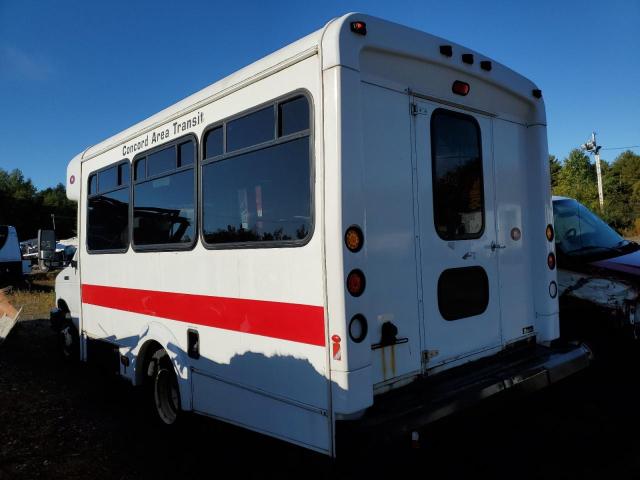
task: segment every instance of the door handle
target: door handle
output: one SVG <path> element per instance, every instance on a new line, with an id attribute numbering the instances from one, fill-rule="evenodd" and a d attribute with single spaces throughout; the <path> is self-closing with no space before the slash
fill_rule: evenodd
<path id="1" fill-rule="evenodd" d="M 493 253 L 497 249 L 505 249 L 507 245 L 503 245 L 498 243 L 494 241 L 493 240 L 489 246 L 489 247 Z"/>

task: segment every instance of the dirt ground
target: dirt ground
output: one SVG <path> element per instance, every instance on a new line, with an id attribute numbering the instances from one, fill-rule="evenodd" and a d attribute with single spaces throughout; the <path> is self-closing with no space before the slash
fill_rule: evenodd
<path id="1" fill-rule="evenodd" d="M 311 452 L 202 417 L 188 417 L 184 427 L 169 432 L 149 421 L 144 402 L 133 388 L 86 365 L 65 363 L 56 353 L 54 334 L 35 306 L 34 312 L 22 318 L 0 349 L 0 478 L 95 479 L 180 478 L 194 476 L 248 478 L 345 478 L 414 476 L 417 469 L 427 478 L 636 478 L 640 476 L 640 395 L 638 370 L 640 354 L 624 351 L 590 369 L 545 391 L 524 398 L 507 396 L 490 402 L 422 431 L 423 448 L 412 451 L 408 442 L 398 442 L 369 451 L 362 451 L 337 463 Z"/>

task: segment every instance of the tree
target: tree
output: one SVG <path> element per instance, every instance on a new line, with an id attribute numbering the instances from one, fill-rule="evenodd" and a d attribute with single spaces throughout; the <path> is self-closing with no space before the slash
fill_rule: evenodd
<path id="1" fill-rule="evenodd" d="M 562 165 L 555 155 L 549 155 L 548 160 L 549 158 L 549 164 L 551 181 L 551 185 L 552 189 L 556 189 L 558 182 L 558 177 L 562 169 Z"/>
<path id="2" fill-rule="evenodd" d="M 47 228 L 52 228 L 52 219 L 50 215 L 54 214 L 56 219 L 56 233 L 58 238 L 67 238 L 76 234 L 76 204 L 66 198 L 65 186 L 61 184 L 38 192 L 30 179 L 25 179 L 19 168 L 10 172 L 0 169 L 0 224 L 16 226 L 20 240 L 34 238 L 37 234 L 38 229 Z"/>
<path id="3" fill-rule="evenodd" d="M 599 211 L 597 184 L 595 165 L 591 164 L 589 157 L 582 151 L 578 149 L 573 149 L 564 161 L 561 169 L 557 176 L 557 183 L 553 190 L 555 194 L 574 198 L 589 208 L 595 211 Z"/>

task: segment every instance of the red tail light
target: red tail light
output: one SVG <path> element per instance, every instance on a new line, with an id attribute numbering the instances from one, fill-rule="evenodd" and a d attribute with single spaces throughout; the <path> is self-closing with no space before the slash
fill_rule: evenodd
<path id="1" fill-rule="evenodd" d="M 549 269 L 553 270 L 556 266 L 556 258 L 554 253 L 552 252 L 551 251 L 548 255 L 547 262 Z"/>
<path id="2" fill-rule="evenodd" d="M 356 269 L 351 271 L 348 275 L 347 280 L 347 289 L 350 294 L 355 297 L 361 296 L 364 291 L 366 283 L 364 273 L 360 270 Z"/>

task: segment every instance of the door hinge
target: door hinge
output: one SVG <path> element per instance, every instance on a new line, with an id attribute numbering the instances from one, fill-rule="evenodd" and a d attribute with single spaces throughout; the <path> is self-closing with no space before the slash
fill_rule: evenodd
<path id="1" fill-rule="evenodd" d="M 414 103 L 412 104 L 411 105 L 411 114 L 415 116 L 418 115 L 427 115 L 429 110 L 425 107 L 419 104 Z"/>
<path id="2" fill-rule="evenodd" d="M 429 363 L 430 360 L 439 355 L 439 350 L 424 350 L 422 353 L 422 361 L 425 366 Z"/>

